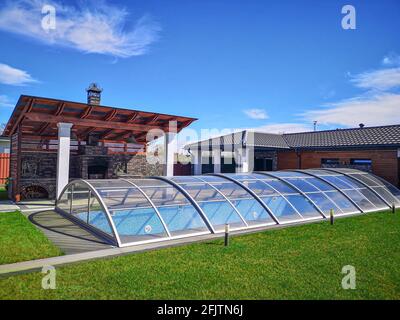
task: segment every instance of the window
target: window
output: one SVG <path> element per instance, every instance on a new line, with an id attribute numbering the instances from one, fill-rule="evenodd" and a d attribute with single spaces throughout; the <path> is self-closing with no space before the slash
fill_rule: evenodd
<path id="1" fill-rule="evenodd" d="M 372 165 L 372 160 L 370 159 L 351 159 L 350 162 L 351 165 Z"/>
<path id="2" fill-rule="evenodd" d="M 324 165 L 334 165 L 339 164 L 339 159 L 337 158 L 325 158 L 321 159 L 321 164 Z"/>

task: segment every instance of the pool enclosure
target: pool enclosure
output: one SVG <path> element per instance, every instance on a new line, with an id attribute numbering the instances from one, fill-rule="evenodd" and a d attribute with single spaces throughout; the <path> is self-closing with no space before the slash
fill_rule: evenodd
<path id="1" fill-rule="evenodd" d="M 157 241 L 224 232 L 225 225 L 229 224 L 231 230 L 242 230 L 279 225 L 298 223 L 329 218 L 330 210 L 334 211 L 335 217 L 389 209 L 393 205 L 400 206 L 400 190 L 380 178 L 368 173 L 351 169 L 313 169 L 302 170 L 232 174 L 217 174 L 196 176 L 157 177 L 138 179 L 86 180 L 75 180 L 68 184 L 57 201 L 56 210 L 72 220 L 84 226 L 113 244 L 120 247 Z"/>

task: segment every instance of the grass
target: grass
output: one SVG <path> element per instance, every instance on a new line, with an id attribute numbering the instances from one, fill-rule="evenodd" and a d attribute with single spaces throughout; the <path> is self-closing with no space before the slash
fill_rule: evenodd
<path id="1" fill-rule="evenodd" d="M 53 245 L 45 236 L 42 232 L 35 227 L 26 217 L 19 212 L 13 212 L 9 213 L 0 213 L 0 264 L 4 264 L 23 261 L 56 256 L 62 254 L 60 250 Z"/>
<path id="2" fill-rule="evenodd" d="M 6 189 L 4 187 L 0 186 L 0 201 L 4 200 L 8 200 L 8 197 Z"/>
<path id="3" fill-rule="evenodd" d="M 0 299 L 400 299 L 400 211 L 396 214 L 386 213 L 371 214 L 337 220 L 333 227 L 326 222 L 298 226 L 233 237 L 229 247 L 224 247 L 222 240 L 212 241 L 78 264 L 57 268 L 57 288 L 53 290 L 41 290 L 42 273 L 34 273 L 15 276 L 0 280 Z M 356 270 L 356 290 L 344 290 L 341 286 L 342 276 L 342 267 L 346 265 L 353 265 Z"/>

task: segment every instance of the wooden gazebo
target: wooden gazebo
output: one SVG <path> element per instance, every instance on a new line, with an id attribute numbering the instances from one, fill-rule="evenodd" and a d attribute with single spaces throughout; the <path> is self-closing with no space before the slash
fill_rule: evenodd
<path id="1" fill-rule="evenodd" d="M 127 174 L 142 175 L 149 174 L 143 167 L 143 156 L 146 151 L 146 137 L 149 132 L 154 129 L 164 133 L 166 147 L 171 144 L 176 134 L 196 120 L 192 118 L 151 112 L 127 109 L 32 96 L 22 95 L 19 99 L 2 135 L 11 138 L 11 156 L 10 173 L 12 180 L 11 192 L 14 199 L 35 197 L 39 193 L 37 188 L 45 188 L 46 183 L 39 180 L 52 180 L 57 186 L 57 193 L 47 188 L 48 197 L 55 197 L 70 178 L 90 178 L 84 162 L 94 158 L 102 157 L 104 163 L 108 163 L 108 168 L 103 174 L 104 178 L 109 178 L 115 176 L 110 166 L 119 161 L 128 161 L 128 164 L 122 165 L 122 171 Z M 162 172 L 167 175 L 173 174 L 173 164 L 167 161 Z M 66 152 L 73 159 L 72 163 L 65 168 L 66 158 Z M 165 154 L 168 159 L 174 159 L 171 155 L 166 150 Z M 50 170 L 51 165 L 57 168 L 57 172 Z M 134 158 L 137 162 L 140 157 L 140 162 L 135 167 Z M 61 146 L 68 146 L 67 150 Z M 49 162 L 48 166 L 43 164 Z"/>

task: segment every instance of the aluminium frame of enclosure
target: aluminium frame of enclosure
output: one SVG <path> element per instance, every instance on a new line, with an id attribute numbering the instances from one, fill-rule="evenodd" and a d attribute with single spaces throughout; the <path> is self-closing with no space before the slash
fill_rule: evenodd
<path id="1" fill-rule="evenodd" d="M 319 168 L 316 170 L 327 172 L 327 176 L 335 176 L 337 175 L 346 177 L 360 184 L 370 191 L 376 196 L 385 204 L 390 208 L 393 206 L 388 202 L 377 192 L 367 184 L 363 181 L 345 172 L 331 168 Z M 324 181 L 337 189 L 344 195 L 363 213 L 373 212 L 378 211 L 386 210 L 386 208 L 381 209 L 377 208 L 373 208 L 369 210 L 365 210 L 360 207 L 356 202 L 341 189 L 337 187 L 332 183 L 324 178 L 324 176 L 319 176 L 312 174 L 306 170 L 288 170 L 301 173 L 311 175 Z M 371 173 L 363 172 L 358 170 L 352 169 L 354 174 L 364 174 L 371 175 Z M 350 186 L 349 191 L 350 189 L 359 190 L 352 187 L 347 181 L 342 181 L 346 184 Z M 362 196 L 375 207 L 377 206 L 369 200 L 365 195 Z"/>
<path id="2" fill-rule="evenodd" d="M 348 200 L 359 211 L 342 212 L 338 217 L 376 211 L 388 210 L 392 205 L 373 188 L 360 179 L 340 170 L 320 168 L 314 170 L 326 172 L 330 176 L 344 176 L 363 187 L 357 189 L 344 180 L 338 179 L 348 185 L 350 189 L 342 189 L 326 179 L 321 175 L 305 170 L 287 170 L 282 172 L 301 173 L 305 177 L 297 176 L 284 178 L 273 172 L 258 172 L 237 174 L 237 180 L 228 174 L 217 173 L 204 176 L 192 176 L 193 180 L 187 184 L 206 186 L 213 189 L 236 213 L 244 225 L 233 229 L 237 230 L 248 230 L 279 225 L 303 223 L 313 220 L 321 220 L 329 218 L 314 200 L 310 198 L 307 193 L 321 194 L 342 211 L 343 207 L 322 189 L 307 180 L 306 176 L 314 178 L 332 187 L 332 192 L 338 192 Z M 101 187 L 94 187 L 91 182 L 83 179 L 73 180 L 64 188 L 56 202 L 56 211 L 94 233 L 104 238 L 109 242 L 120 247 L 170 240 L 209 234 L 216 234 L 224 231 L 217 231 L 199 204 L 201 202 L 213 202 L 209 200 L 196 200 L 181 184 L 186 184 L 174 181 L 174 177 L 149 177 L 149 179 L 162 181 L 177 191 L 176 195 L 181 194 L 188 202 L 172 205 L 177 207 L 190 205 L 202 220 L 205 226 L 205 230 L 185 234 L 173 235 L 159 210 L 162 207 L 167 207 L 171 205 L 155 205 L 151 197 L 142 190 L 143 186 L 136 184 L 134 179 L 121 178 L 116 180 L 122 181 L 132 187 L 122 186 L 117 188 L 127 189 L 128 195 L 131 188 L 137 191 L 142 195 L 157 216 L 167 236 L 163 236 L 159 238 L 123 243 L 110 210 L 97 189 L 101 190 Z M 72 203 L 74 199 L 74 191 L 73 186 L 81 182 L 88 190 L 88 208 L 87 213 L 89 218 L 92 195 L 96 198 L 105 216 L 111 230 L 110 234 L 72 215 Z M 283 199 L 285 204 L 290 206 L 301 219 L 294 219 L 282 221 L 267 204 L 263 199 L 267 197 L 259 195 L 245 184 L 244 181 L 248 182 L 253 181 L 261 182 Z M 261 222 L 255 218 L 256 224 L 249 224 L 234 203 L 239 200 L 254 200 L 259 204 L 272 221 Z M 309 202 L 320 216 L 306 217 L 297 209 L 287 195 L 300 195 Z M 224 193 L 212 184 L 225 182 L 239 188 L 235 190 L 244 190 L 249 197 L 234 199 Z M 355 190 L 372 205 L 373 209 L 365 210 L 353 199 L 342 190 Z M 291 194 L 281 192 L 268 183 L 269 179 L 280 181 L 297 193 Z M 306 192 L 286 179 L 299 179 L 314 187 L 318 191 L 312 192 Z M 358 190 L 365 188 L 378 197 L 387 208 L 380 207 Z M 71 191 L 67 192 L 67 200 L 71 205 L 69 213 L 58 207 L 60 201 L 71 185 Z M 222 180 L 213 183 L 211 179 L 207 181 L 206 176 L 217 177 Z M 386 186 L 379 177 L 382 184 L 394 199 L 399 200 Z M 369 174 L 353 169 L 352 174 Z M 123 209 L 135 210 L 135 208 L 124 208 Z M 248 176 L 239 180 L 240 176 Z M 263 175 L 265 179 L 258 177 Z"/>

